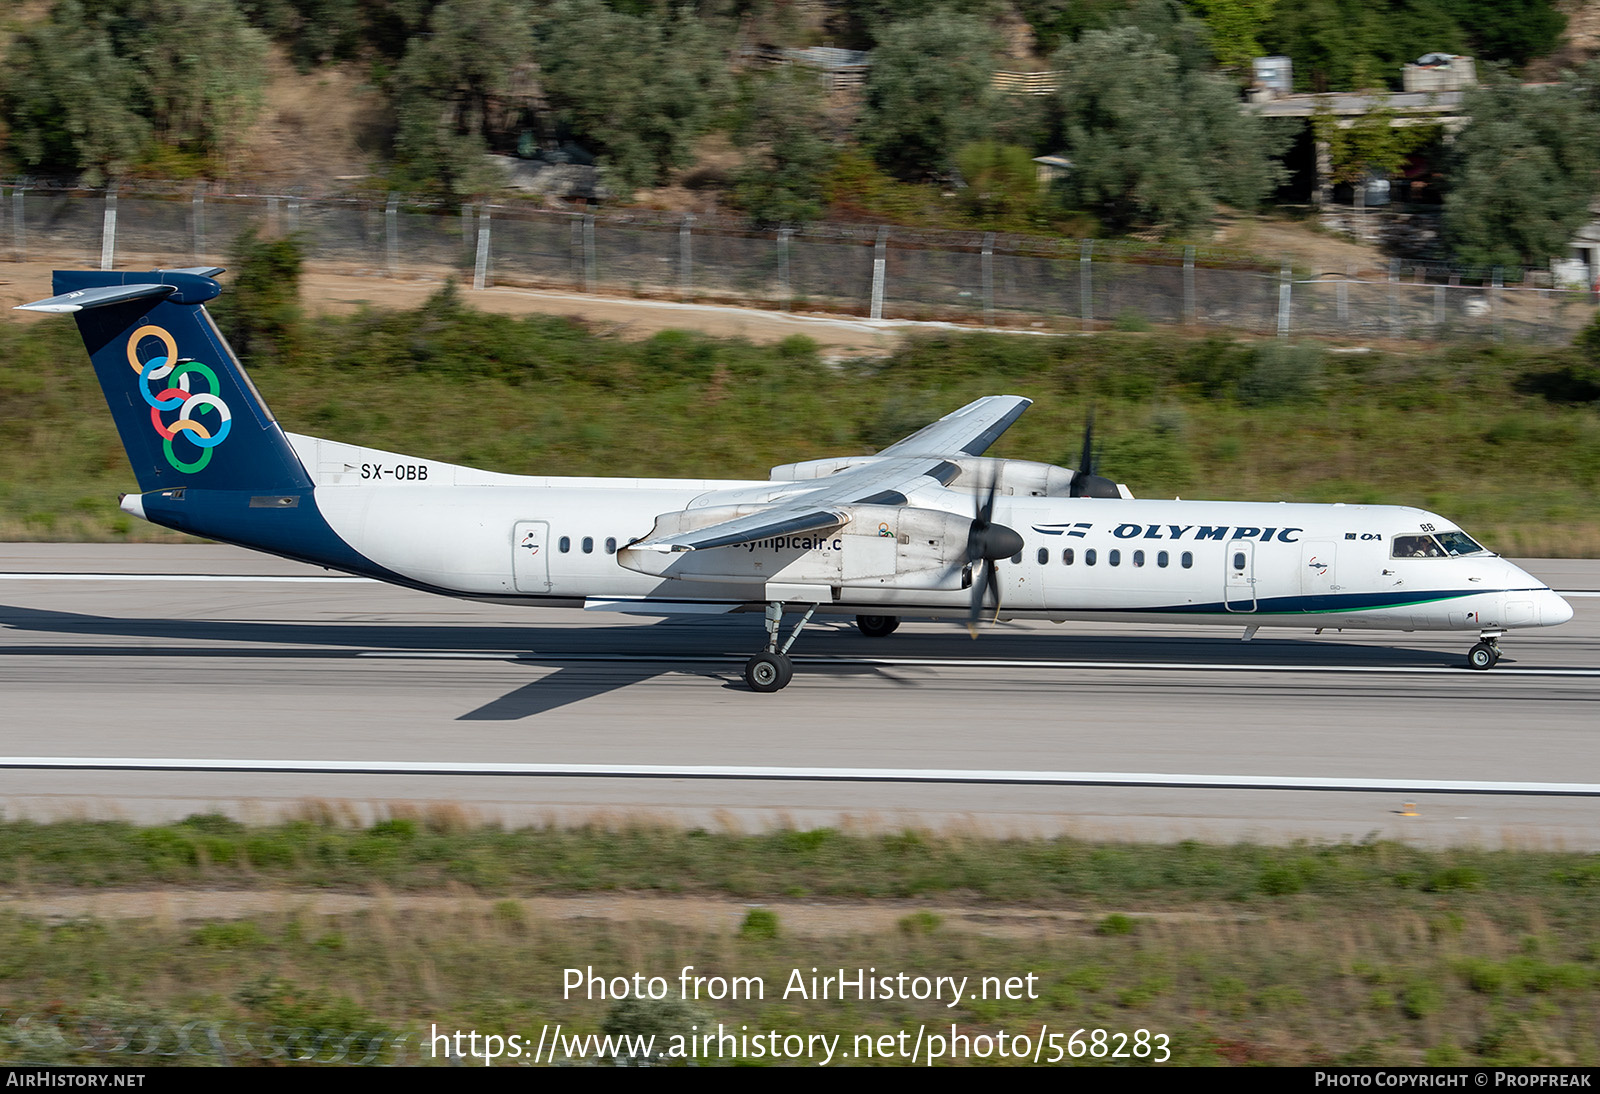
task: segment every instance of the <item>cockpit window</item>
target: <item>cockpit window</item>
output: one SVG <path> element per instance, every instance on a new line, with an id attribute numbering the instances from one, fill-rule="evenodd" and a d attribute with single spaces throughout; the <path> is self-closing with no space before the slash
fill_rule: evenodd
<path id="1" fill-rule="evenodd" d="M 1457 531 L 1439 532 L 1436 538 L 1447 552 L 1452 556 L 1458 556 L 1483 552 L 1487 550 L 1477 543 L 1464 533 Z"/>
<path id="2" fill-rule="evenodd" d="M 1446 552 L 1431 535 L 1408 535 L 1392 537 L 1392 558 L 1446 558 Z"/>

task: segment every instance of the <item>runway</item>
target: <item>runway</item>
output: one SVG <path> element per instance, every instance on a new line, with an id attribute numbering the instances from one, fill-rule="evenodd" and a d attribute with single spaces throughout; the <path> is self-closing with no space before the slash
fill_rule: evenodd
<path id="1" fill-rule="evenodd" d="M 971 641 L 959 626 L 909 622 L 887 639 L 867 639 L 842 620 L 808 628 L 799 642 L 795 683 L 774 696 L 749 693 L 739 670 L 763 639 L 760 616 L 644 618 L 589 612 L 484 606 L 407 592 L 218 546 L 0 545 L 0 767 L 19 759 L 131 761 L 119 770 L 0 768 L 0 801 L 6 817 L 111 816 L 152 822 L 215 809 L 262 821 L 316 806 L 359 821 L 409 808 L 506 823 L 653 820 L 753 830 L 777 824 L 936 828 L 1118 839 L 1325 840 L 1395 837 L 1424 844 L 1600 849 L 1600 800 L 1579 791 L 1508 790 L 1509 784 L 1576 787 L 1600 785 L 1600 597 L 1574 597 L 1571 624 L 1508 635 L 1501 664 L 1485 674 L 1460 668 L 1470 635 L 1262 630 L 1249 644 L 1221 628 L 1004 624 Z M 1563 591 L 1600 592 L 1600 561 L 1530 561 L 1522 565 Z"/>

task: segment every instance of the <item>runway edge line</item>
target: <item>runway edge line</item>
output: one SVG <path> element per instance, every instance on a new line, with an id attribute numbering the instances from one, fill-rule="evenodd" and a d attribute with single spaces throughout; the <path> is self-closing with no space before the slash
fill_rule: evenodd
<path id="1" fill-rule="evenodd" d="M 763 780 L 1104 786 L 1197 789 L 1322 791 L 1600 797 L 1600 783 L 1342 778 L 1262 775 L 934 769 L 795 767 L 716 765 L 606 765 L 596 764 L 313 760 L 289 761 L 209 758 L 43 757 L 0 757 L 0 769 L 24 770 L 188 772 L 280 774 L 358 774 L 412 776 Z"/>

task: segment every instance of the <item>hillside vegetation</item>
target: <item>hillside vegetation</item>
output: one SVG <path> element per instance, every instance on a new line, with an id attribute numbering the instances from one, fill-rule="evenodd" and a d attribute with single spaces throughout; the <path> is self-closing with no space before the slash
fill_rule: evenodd
<path id="1" fill-rule="evenodd" d="M 503 188 L 511 156 L 598 165 L 600 198 L 620 203 L 676 188 L 697 206 L 738 213 L 764 227 L 836 218 L 1104 238 L 1129 234 L 1206 241 L 1218 204 L 1247 211 L 1309 196 L 1310 144 L 1306 119 L 1266 120 L 1239 108 L 1254 55 L 1280 53 L 1292 58 L 1297 92 L 1398 89 L 1402 65 L 1432 52 L 1472 54 L 1486 83 L 1463 104 L 1469 122 L 1455 142 L 1436 127 L 1393 130 L 1382 107 L 1372 110 L 1358 140 L 1331 140 L 1333 179 L 1349 184 L 1374 173 L 1413 178 L 1444 217 L 1445 253 L 1465 264 L 1545 266 L 1586 219 L 1600 183 L 1600 69 L 1592 66 L 1537 88 L 1517 82 L 1530 62 L 1556 55 L 1581 63 L 1582 51 L 1563 43 L 1568 19 L 1551 0 L 1301 0 L 945 0 L 878 0 L 869 4 L 706 1 L 692 8 L 654 0 L 108 0 L 88 6 L 64 1 L 20 5 L 0 22 L 0 156 L 14 172 L 97 185 L 118 180 L 224 178 L 292 163 L 311 177 L 272 178 L 322 191 L 359 184 L 455 203 Z M 871 52 L 860 86 L 827 92 L 816 70 L 781 63 L 784 50 L 821 44 Z M 321 170 L 294 149 L 300 134 L 314 140 L 319 100 L 350 134 Z M 1052 73 L 1043 94 L 1005 93 L 996 72 Z M 1032 157 L 1064 155 L 1074 167 L 1042 187 Z M 364 156 L 365 178 L 343 175 Z"/>

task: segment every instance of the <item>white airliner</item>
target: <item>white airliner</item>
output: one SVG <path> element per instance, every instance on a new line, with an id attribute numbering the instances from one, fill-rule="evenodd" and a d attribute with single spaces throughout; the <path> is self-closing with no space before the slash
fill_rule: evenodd
<path id="1" fill-rule="evenodd" d="M 1251 636 L 1260 626 L 1475 632 L 1467 664 L 1490 669 L 1506 630 L 1566 623 L 1571 607 L 1536 578 L 1488 551 L 1446 519 L 1418 509 L 1392 506 L 1143 500 L 1089 471 L 981 455 L 1032 404 L 1020 395 L 981 398 L 879 453 L 777 466 L 766 481 L 531 477 L 502 474 L 285 432 L 278 426 L 202 305 L 220 292 L 213 268 L 142 272 L 65 271 L 54 274 L 54 296 L 22 308 L 75 315 L 142 490 L 122 498 L 123 510 L 162 526 L 412 588 L 469 599 L 661 614 L 765 610 L 768 639 L 744 669 L 753 690 L 777 691 L 792 678 L 789 650 L 814 614 L 854 616 L 863 634 L 885 637 L 903 617 L 1099 620 L 1232 626 Z M 786 610 L 802 614 L 785 641 L 779 631 Z"/>

